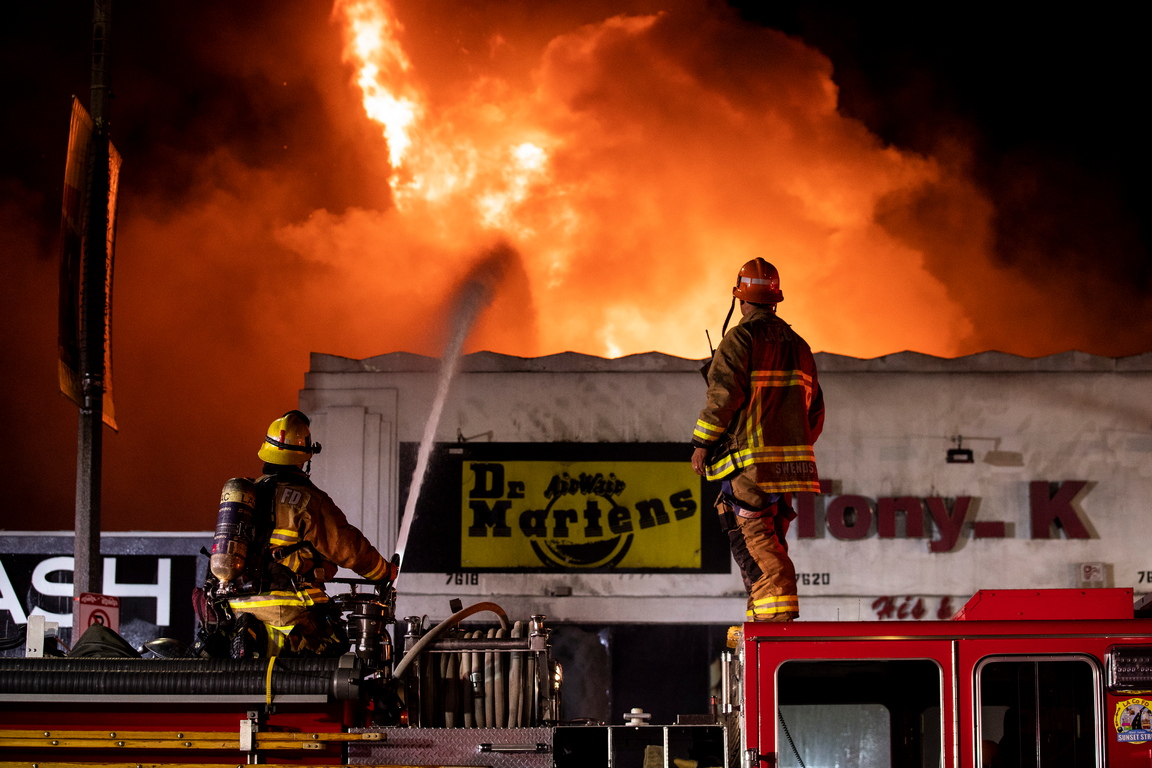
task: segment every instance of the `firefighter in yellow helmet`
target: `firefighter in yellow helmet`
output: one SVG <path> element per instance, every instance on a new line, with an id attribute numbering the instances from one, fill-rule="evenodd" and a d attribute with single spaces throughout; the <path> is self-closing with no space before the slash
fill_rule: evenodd
<path id="1" fill-rule="evenodd" d="M 706 402 L 694 427 L 692 465 L 697 474 L 722 483 L 716 506 L 749 595 L 747 621 L 789 621 L 799 616 L 795 569 L 788 555 L 785 537 L 790 520 L 796 516 L 791 506 L 791 493 L 820 491 L 813 447 L 823 428 L 824 404 L 811 347 L 776 314 L 776 306 L 783 298 L 777 269 L 760 257 L 743 265 L 733 291 L 733 302 L 738 300 L 742 316 L 737 326 L 726 333 L 715 352 L 707 374 L 708 386 Z"/>
<path id="2" fill-rule="evenodd" d="M 352 526 L 330 497 L 312 483 L 304 467 L 322 448 L 311 440 L 309 419 L 301 412 L 293 409 L 271 423 L 257 454 L 264 462 L 263 475 L 256 483 L 257 515 L 272 519 L 267 541 L 253 541 L 253 548 L 258 549 L 254 567 L 261 571 L 252 575 L 260 585 L 253 594 L 239 594 L 228 599 L 240 630 L 233 648 L 233 656 L 294 655 L 341 655 L 349 648 L 324 591 L 324 582 L 335 575 L 339 566 L 350 569 L 366 579 L 377 581 L 393 580 L 397 574 L 397 565 L 385 559 L 356 527 Z"/>

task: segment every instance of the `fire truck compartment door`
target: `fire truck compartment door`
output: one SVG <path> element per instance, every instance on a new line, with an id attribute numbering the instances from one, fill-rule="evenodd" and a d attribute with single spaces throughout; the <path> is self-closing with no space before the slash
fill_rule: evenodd
<path id="1" fill-rule="evenodd" d="M 1106 640 L 1099 638 L 1030 636 L 970 638 L 959 640 L 958 686 L 961 700 L 960 733 L 965 734 L 962 745 L 963 765 L 981 768 L 1010 765 L 1026 768 L 1086 768 L 1108 766 L 1149 765 L 1148 749 L 1143 751 L 1142 762 L 1131 763 L 1109 758 L 1106 743 L 1103 651 Z"/>
<path id="2" fill-rule="evenodd" d="M 755 642 L 746 695 L 748 748 L 757 750 L 762 765 L 791 766 L 837 765 L 846 768 L 917 766 L 923 768 L 952 768 L 957 765 L 953 708 L 953 643 L 949 640 L 915 638 L 875 640 L 830 639 Z"/>

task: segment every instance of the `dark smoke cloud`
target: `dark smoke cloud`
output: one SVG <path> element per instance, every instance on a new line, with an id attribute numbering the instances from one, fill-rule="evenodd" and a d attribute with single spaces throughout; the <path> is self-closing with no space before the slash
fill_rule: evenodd
<path id="1" fill-rule="evenodd" d="M 958 207 L 948 190 L 931 185 L 880 205 L 878 220 L 899 238 L 924 251 L 926 266 L 940 277 L 975 325 L 963 352 L 992 348 L 1036 356 L 1075 348 L 1111 357 L 1134 354 L 1152 349 L 1152 265 L 1148 258 L 1147 152 L 1142 120 L 1136 116 L 1146 68 L 1142 28 L 1106 10 L 1071 13 L 1041 13 L 1023 6 L 966 6 L 963 11 L 931 4 L 876 6 L 855 10 L 814 3 L 765 4 L 733 0 L 747 19 L 793 33 L 829 56 L 840 91 L 841 112 L 862 120 L 875 134 L 894 145 L 941 159 L 974 183 L 993 208 L 986 237 L 990 263 L 973 263 L 955 246 L 972 238 L 973 211 Z M 924 237 L 932 227 L 949 234 L 930 243 Z"/>
<path id="2" fill-rule="evenodd" d="M 324 3 L 218 3 L 176 7 L 165 4 L 116 4 L 113 31 L 113 140 L 127 159 L 123 169 L 114 300 L 114 391 L 121 432 L 105 437 L 104 522 L 108 529 L 191 530 L 211 528 L 219 487 L 227 477 L 259 471 L 255 451 L 268 422 L 295 404 L 311 350 L 362 357 L 398 348 L 436 355 L 441 333 L 438 308 L 457 283 L 452 277 L 430 279 L 405 302 L 349 283 L 349 263 L 307 258 L 283 244 L 286 226 L 350 210 L 388 210 L 387 148 L 377 127 L 367 123 L 340 57 L 341 35 Z M 86 103 L 91 3 L 47 3 L 27 9 L 16 28 L 6 30 L 4 65 L 13 77 L 21 119 L 9 123 L 5 142 L 18 162 L 7 166 L 2 182 L 4 238 L 0 357 L 11 411 L 2 454 L 13 496 L 28 500 L 26 516 L 10 508 L 0 527 L 30 529 L 71 528 L 75 478 L 76 409 L 55 392 L 56 242 L 70 95 L 77 92 Z M 386 242 L 377 253 L 344 255 L 389 264 Z M 434 254 L 410 253 L 407 258 L 435 263 Z"/>

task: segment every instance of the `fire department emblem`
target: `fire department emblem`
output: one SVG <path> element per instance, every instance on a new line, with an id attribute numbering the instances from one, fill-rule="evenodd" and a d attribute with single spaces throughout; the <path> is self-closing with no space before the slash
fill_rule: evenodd
<path id="1" fill-rule="evenodd" d="M 1123 742 L 1136 743 L 1152 741 L 1152 702 L 1138 698 L 1133 698 L 1117 703 L 1114 721 L 1118 741 Z"/>

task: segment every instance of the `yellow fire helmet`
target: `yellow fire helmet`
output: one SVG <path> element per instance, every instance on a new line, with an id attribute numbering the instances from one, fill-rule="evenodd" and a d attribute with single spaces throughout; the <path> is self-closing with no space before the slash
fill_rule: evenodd
<path id="1" fill-rule="evenodd" d="M 265 439 L 258 452 L 259 458 L 266 462 L 279 465 L 302 465 L 310 460 L 312 456 L 321 452 L 321 444 L 311 442 L 309 418 L 299 410 L 291 410 L 270 424 Z"/>

